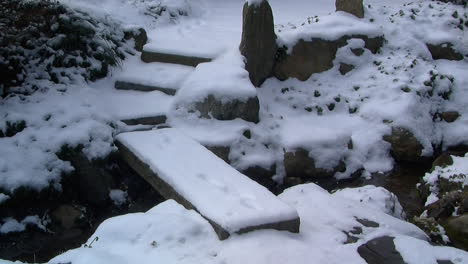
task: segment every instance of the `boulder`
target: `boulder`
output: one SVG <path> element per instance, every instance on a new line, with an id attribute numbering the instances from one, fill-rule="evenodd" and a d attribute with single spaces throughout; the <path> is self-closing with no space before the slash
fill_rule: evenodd
<path id="1" fill-rule="evenodd" d="M 335 40 L 326 40 L 318 38 L 313 38 L 309 41 L 301 39 L 297 43 L 292 49 L 291 54 L 288 55 L 286 51 L 278 53 L 277 60 L 273 72 L 274 76 L 281 80 L 285 80 L 289 78 L 296 78 L 302 81 L 307 80 L 312 74 L 327 71 L 333 67 L 333 62 L 336 57 L 337 50 L 347 44 L 347 41 L 354 38 L 361 39 L 365 42 L 365 48 L 369 50 L 373 53 L 377 53 L 379 49 L 383 46 L 384 40 L 383 36 L 373 37 L 372 38 L 364 35 L 352 35 L 350 36 L 343 36 Z"/>
<path id="2" fill-rule="evenodd" d="M 391 135 L 386 135 L 383 139 L 391 144 L 391 153 L 395 160 L 400 161 L 404 161 L 413 162 L 418 161 L 421 157 L 423 147 L 421 143 L 417 139 L 408 129 L 400 127 L 393 127 Z"/>
<path id="3" fill-rule="evenodd" d="M 448 236 L 455 246 L 456 246 L 465 250 L 468 250 L 468 213 L 466 213 L 462 215 L 457 217 L 450 218 L 444 226 Z"/>
<path id="4" fill-rule="evenodd" d="M 309 156 L 309 152 L 302 148 L 300 148 L 295 151 L 289 152 L 284 153 L 284 165 L 286 172 L 286 178 L 300 178 L 317 182 L 322 183 L 322 184 L 331 181 L 335 182 L 334 175 L 338 171 L 342 172 L 346 170 L 344 163 L 342 162 L 336 167 L 332 169 L 316 168 L 314 159 Z"/>
<path id="5" fill-rule="evenodd" d="M 444 112 L 440 115 L 442 119 L 443 120 L 448 123 L 451 123 L 457 120 L 460 116 L 460 114 L 456 111 L 446 111 L 448 112 Z"/>
<path id="6" fill-rule="evenodd" d="M 360 256 L 369 264 L 406 264 L 401 255 L 396 249 L 394 243 L 394 237 L 386 236 L 382 236 L 371 240 L 364 244 L 360 246 L 357 250 Z"/>
<path id="7" fill-rule="evenodd" d="M 272 11 L 268 1 L 264 0 L 259 3 L 253 3 L 245 2 L 243 9 L 243 18 L 242 37 L 239 49 L 241 53 L 246 59 L 245 67 L 249 74 L 250 79 L 254 86 L 258 87 L 272 74 L 276 52 L 277 52 L 276 36 L 274 30 L 274 23 Z"/>
<path id="8" fill-rule="evenodd" d="M 364 10 L 363 1 L 361 0 L 336 0 L 335 4 L 336 10 L 337 11 L 343 11 L 351 14 L 357 17 L 362 18 L 364 17 Z"/>
<path id="9" fill-rule="evenodd" d="M 426 44 L 427 47 L 431 54 L 433 59 L 436 60 L 442 59 L 451 60 L 455 60 L 460 61 L 458 60 L 463 60 L 463 55 L 461 54 L 453 48 L 453 44 L 451 43 L 445 42 L 447 43 L 435 44 Z"/>
<path id="10" fill-rule="evenodd" d="M 251 122 L 258 123 L 259 121 L 259 111 L 260 107 L 258 97 L 253 97 L 246 99 L 248 100 L 233 99 L 229 101 L 219 100 L 213 96 L 210 95 L 203 100 L 204 101 L 194 103 L 195 110 L 200 112 L 201 117 L 206 118 L 210 118 L 212 117 L 219 120 L 232 120 L 238 118 Z"/>
<path id="11" fill-rule="evenodd" d="M 64 205 L 61 205 L 53 211 L 52 211 L 51 215 L 53 220 L 59 223 L 60 223 L 61 227 L 65 229 L 70 229 L 74 227 L 82 215 L 82 212 L 78 209 L 71 205 L 67 204 L 62 204 Z"/>

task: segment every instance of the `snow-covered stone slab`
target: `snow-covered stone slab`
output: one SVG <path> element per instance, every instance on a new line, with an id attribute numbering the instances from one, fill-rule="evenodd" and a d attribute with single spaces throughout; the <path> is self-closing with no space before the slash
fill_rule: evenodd
<path id="1" fill-rule="evenodd" d="M 177 89 L 172 88 L 168 88 L 156 86 L 137 83 L 133 82 L 121 81 L 116 81 L 115 84 L 115 88 L 121 90 L 132 90 L 145 92 L 150 91 L 159 91 L 169 95 L 175 95 Z"/>
<path id="2" fill-rule="evenodd" d="M 192 66 L 196 66 L 201 63 L 208 62 L 212 61 L 213 58 L 209 57 L 204 57 L 196 54 L 170 53 L 163 50 L 153 49 L 149 50 L 149 49 L 144 48 L 141 55 L 141 60 L 147 63 L 156 62 L 176 64 L 183 65 Z"/>
<path id="3" fill-rule="evenodd" d="M 125 160 L 143 177 L 157 189 L 166 198 L 176 200 L 187 208 L 194 209 L 210 222 L 220 239 L 225 239 L 235 233 L 239 234 L 259 229 L 269 229 L 286 230 L 292 232 L 299 232 L 300 220 L 297 211 L 282 201 L 264 187 L 253 181 L 230 166 L 196 141 L 176 129 L 168 128 L 158 130 L 124 133 L 117 136 L 116 144 Z"/>
<path id="4" fill-rule="evenodd" d="M 177 90 L 190 73 L 194 71 L 194 68 L 189 66 L 179 65 L 167 63 L 150 63 L 150 64 L 142 62 L 139 58 L 132 57 L 127 64 L 123 67 L 122 71 L 119 75 L 115 84 L 116 89 L 130 90 L 149 91 L 158 90 L 170 95 L 174 95 Z"/>

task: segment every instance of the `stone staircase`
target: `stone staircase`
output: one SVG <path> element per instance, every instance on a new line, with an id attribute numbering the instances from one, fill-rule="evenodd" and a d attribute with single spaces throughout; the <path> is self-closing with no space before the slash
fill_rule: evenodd
<path id="1" fill-rule="evenodd" d="M 145 64 L 139 62 L 127 68 L 115 83 L 115 88 L 122 91 L 120 96 L 132 96 L 132 102 L 119 111 L 132 111 L 131 118 L 121 118 L 121 121 L 130 126 L 145 125 L 155 126 L 157 129 L 123 133 L 117 136 L 115 143 L 125 161 L 142 177 L 167 199 L 173 199 L 187 208 L 195 210 L 211 224 L 219 239 L 223 240 L 234 234 L 240 234 L 260 229 L 274 229 L 299 233 L 300 220 L 296 210 L 283 202 L 267 189 L 236 170 L 222 159 L 225 155 L 215 154 L 220 147 L 209 144 L 205 147 L 197 140 L 176 128 L 162 128 L 167 120 L 167 113 L 171 109 L 166 106 L 151 105 L 150 97 L 155 96 L 157 102 L 168 101 L 175 97 L 184 80 L 189 79 L 198 64 L 211 61 L 213 59 L 195 54 L 174 54 L 152 48 L 143 48 L 141 59 Z M 240 118 L 250 122 L 258 123 L 258 100 L 254 94 L 252 107 L 246 103 L 246 107 L 254 108 L 255 116 L 250 118 L 241 112 L 245 110 L 240 102 L 234 101 L 225 105 L 220 102 L 199 103 L 207 113 L 213 113 L 213 104 L 224 114 L 232 115 L 225 119 L 220 115 L 210 115 L 214 118 L 224 120 Z M 145 100 L 145 109 L 141 111 L 132 108 L 139 108 L 139 100 Z M 222 81 L 214 86 L 223 85 Z M 235 83 L 236 87 L 243 84 Z"/>

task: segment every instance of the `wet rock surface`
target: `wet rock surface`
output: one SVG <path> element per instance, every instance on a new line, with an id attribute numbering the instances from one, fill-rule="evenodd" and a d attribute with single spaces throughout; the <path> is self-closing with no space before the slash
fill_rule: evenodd
<path id="1" fill-rule="evenodd" d="M 423 147 L 422 145 L 413 134 L 407 129 L 400 127 L 393 127 L 390 135 L 384 136 L 384 140 L 391 144 L 391 153 L 395 160 L 400 161 L 412 162 L 419 161 L 421 158 Z"/>
<path id="2" fill-rule="evenodd" d="M 405 262 L 400 254 L 396 249 L 394 243 L 394 238 L 389 236 L 384 236 L 373 239 L 362 245 L 358 248 L 358 252 L 361 257 L 365 259 L 368 264 L 405 264 Z"/>
<path id="3" fill-rule="evenodd" d="M 362 18 L 364 17 L 364 10 L 363 1 L 361 0 L 336 0 L 335 4 L 336 10 L 337 11 L 343 11 L 353 15 L 357 17 Z"/>

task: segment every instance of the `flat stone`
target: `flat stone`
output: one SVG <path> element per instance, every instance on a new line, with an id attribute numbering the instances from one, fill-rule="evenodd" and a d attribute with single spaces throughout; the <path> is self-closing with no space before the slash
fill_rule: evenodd
<path id="1" fill-rule="evenodd" d="M 166 122 L 167 118 L 165 115 L 157 115 L 155 116 L 143 117 L 139 117 L 128 119 L 120 120 L 124 123 L 131 126 L 132 125 L 156 125 L 163 124 Z"/>
<path id="2" fill-rule="evenodd" d="M 194 67 L 201 63 L 210 62 L 212 61 L 212 58 L 208 58 L 193 56 L 178 54 L 163 53 L 163 52 L 145 50 L 144 48 L 141 55 L 141 60 L 146 63 L 157 62 L 177 64 L 190 66 Z"/>
<path id="3" fill-rule="evenodd" d="M 357 17 L 362 18 L 364 17 L 364 11 L 363 0 L 336 0 L 335 4 L 336 8 L 336 11 L 343 11 L 353 15 Z"/>
<path id="4" fill-rule="evenodd" d="M 123 81 L 116 81 L 115 84 L 115 88 L 121 90 L 132 90 L 145 92 L 156 91 L 160 91 L 166 94 L 171 95 L 175 95 L 176 91 L 176 89 L 171 88 L 167 88 L 149 85 L 135 83 L 131 82 Z"/>
<path id="5" fill-rule="evenodd" d="M 116 144 L 124 160 L 139 174 L 166 198 L 175 200 L 188 209 L 196 210 L 210 223 L 221 240 L 228 238 L 233 233 L 240 234 L 260 229 L 272 229 L 289 231 L 295 233 L 299 232 L 300 220 L 296 210 L 283 202 L 265 188 L 234 169 L 207 149 L 191 138 L 187 137 L 176 129 L 162 129 L 149 131 L 124 133 L 117 136 Z"/>
<path id="6" fill-rule="evenodd" d="M 373 239 L 362 245 L 357 250 L 360 256 L 369 264 L 406 264 L 399 252 L 396 249 L 393 241 L 394 237 L 384 236 Z"/>

